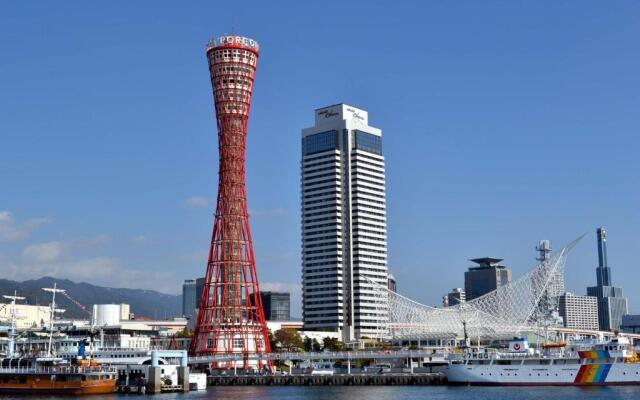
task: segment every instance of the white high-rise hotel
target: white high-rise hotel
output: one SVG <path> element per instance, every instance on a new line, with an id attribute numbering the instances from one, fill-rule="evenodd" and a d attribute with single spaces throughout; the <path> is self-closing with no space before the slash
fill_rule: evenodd
<path id="1" fill-rule="evenodd" d="M 368 125 L 368 112 L 342 103 L 315 110 L 315 126 L 302 130 L 302 160 L 301 164 L 303 314 L 305 330 L 329 329 L 341 332 L 344 341 L 350 341 L 364 336 L 373 337 L 379 332 L 380 324 L 388 319 L 388 310 L 383 302 L 376 303 L 371 285 L 365 278 L 387 287 L 387 257 L 385 179 L 385 166 L 381 148 L 381 130 Z"/>

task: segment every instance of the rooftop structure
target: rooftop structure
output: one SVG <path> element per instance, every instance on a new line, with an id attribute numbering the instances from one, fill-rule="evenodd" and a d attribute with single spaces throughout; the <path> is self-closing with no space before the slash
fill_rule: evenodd
<path id="1" fill-rule="evenodd" d="M 511 282 L 511 269 L 499 264 L 504 259 L 489 257 L 469 259 L 479 266 L 469 268 L 465 273 L 465 289 L 466 300 L 471 300 L 482 296 L 494 290 Z"/>

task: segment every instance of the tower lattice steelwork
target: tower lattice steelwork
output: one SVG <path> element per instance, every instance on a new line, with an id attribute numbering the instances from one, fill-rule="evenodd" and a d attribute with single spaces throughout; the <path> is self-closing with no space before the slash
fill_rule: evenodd
<path id="1" fill-rule="evenodd" d="M 216 110 L 219 145 L 219 183 L 216 212 L 204 286 L 199 301 L 199 309 L 189 354 L 198 356 L 222 354 L 237 354 L 246 356 L 251 353 L 266 353 L 270 351 L 267 330 L 260 296 L 248 215 L 245 180 L 245 152 L 247 127 L 259 48 L 256 41 L 241 36 L 225 36 L 208 42 L 206 49 Z M 241 366 L 249 368 L 249 362 L 244 358 Z M 232 367 L 232 362 L 214 367 Z M 254 366 L 260 368 L 263 364 L 254 362 Z"/>

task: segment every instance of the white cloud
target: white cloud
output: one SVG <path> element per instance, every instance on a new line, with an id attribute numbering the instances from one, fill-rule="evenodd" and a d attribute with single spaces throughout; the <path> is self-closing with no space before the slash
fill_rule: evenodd
<path id="1" fill-rule="evenodd" d="M 100 255 L 98 251 L 112 244 L 112 237 L 108 234 L 101 234 L 94 236 L 84 236 L 39 242 L 26 245 L 13 254 L 0 254 L 0 269 L 2 278 L 20 281 L 48 276 L 86 282 L 102 286 L 151 289 L 169 293 L 178 293 L 179 281 L 172 269 L 168 272 L 142 270 L 128 265 L 119 259 Z M 0 242 L 20 242 L 28 239 L 34 231 L 45 225 L 53 222 L 52 218 L 46 217 L 32 218 L 25 221 L 17 221 L 9 210 L 0 210 Z M 146 236 L 140 235 L 132 239 L 131 244 L 141 244 L 147 242 Z M 203 200 L 208 204 L 207 200 L 192 198 L 187 203 L 194 206 L 202 205 Z"/>
<path id="2" fill-rule="evenodd" d="M 52 241 L 43 243 L 30 245 L 24 248 L 22 252 L 24 259 L 30 262 L 45 263 L 53 262 L 59 260 L 63 253 L 63 245 L 57 241 Z"/>
<path id="3" fill-rule="evenodd" d="M 58 261 L 62 259 L 67 255 L 74 255 L 77 257 L 79 254 L 94 253 L 96 249 L 107 247 L 111 242 L 111 236 L 107 234 L 102 234 L 92 237 L 83 237 L 60 241 L 52 241 L 32 244 L 25 247 L 21 252 L 23 261 L 31 263 L 49 263 Z"/>
<path id="4" fill-rule="evenodd" d="M 62 260 L 51 262 L 44 262 L 37 260 L 22 260 L 18 262 L 7 260 L 3 260 L 6 266 L 6 273 L 3 273 L 3 278 L 20 281 L 30 279 L 35 279 L 45 276 L 64 279 L 69 279 L 75 282 L 82 282 L 109 287 L 151 289 L 167 293 L 176 293 L 179 281 L 173 272 L 155 272 L 151 273 L 124 265 L 119 259 L 110 257 L 93 257 L 84 259 Z"/>
<path id="5" fill-rule="evenodd" d="M 302 314 L 302 287 L 300 283 L 280 282 L 267 282 L 269 281 L 260 283 L 260 290 L 265 291 L 286 292 L 290 293 L 290 302 L 291 316 L 294 318 L 300 317 Z"/>
<path id="6" fill-rule="evenodd" d="M 249 213 L 251 217 L 278 217 L 283 215 L 286 213 L 286 209 L 281 207 L 275 207 L 277 208 L 265 209 L 251 209 L 250 208 Z"/>
<path id="7" fill-rule="evenodd" d="M 209 248 L 203 248 L 203 249 L 183 254 L 178 257 L 180 261 L 191 262 L 206 263 L 208 259 L 209 255 Z"/>
<path id="8" fill-rule="evenodd" d="M 5 210 L 0 212 L 0 242 L 8 242 L 24 240 L 28 238 L 32 231 L 33 231 L 44 225 L 51 223 L 52 219 L 48 217 L 33 218 L 28 220 L 21 224 L 17 223 L 11 212 Z"/>
<path id="9" fill-rule="evenodd" d="M 134 237 L 130 240 L 131 245 L 135 247 L 138 247 L 143 245 L 147 243 L 148 242 L 147 238 L 143 235 L 139 235 Z"/>
<path id="10" fill-rule="evenodd" d="M 193 196 L 188 198 L 183 201 L 183 206 L 187 207 L 188 208 L 205 208 L 209 206 L 210 202 L 208 198 L 200 196 Z"/>
<path id="11" fill-rule="evenodd" d="M 76 246 L 89 247 L 103 247 L 107 246 L 111 244 L 112 240 L 111 236 L 108 234 L 100 234 L 93 237 L 82 238 L 75 240 L 73 244 Z"/>
<path id="12" fill-rule="evenodd" d="M 297 283 L 281 282 L 264 282 L 260 284 L 260 289 L 264 291 L 277 291 L 294 293 L 295 292 L 301 292 L 301 284 Z"/>

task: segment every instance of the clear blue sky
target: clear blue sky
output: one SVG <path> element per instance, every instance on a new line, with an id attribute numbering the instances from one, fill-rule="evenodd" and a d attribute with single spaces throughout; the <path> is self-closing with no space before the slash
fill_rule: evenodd
<path id="1" fill-rule="evenodd" d="M 578 294 L 595 281 L 596 254 L 595 229 L 603 224 L 609 232 L 609 254 L 614 284 L 624 286 L 634 311 L 640 311 L 638 250 L 640 246 L 640 4 L 636 2 L 547 1 L 367 2 L 160 2 L 2 2 L 0 12 L 0 269 L 2 278 L 23 279 L 49 274 L 113 286 L 144 287 L 178 294 L 182 279 L 203 275 L 217 187 L 217 138 L 204 45 L 211 36 L 230 32 L 232 16 L 236 32 L 259 40 L 261 51 L 248 138 L 248 190 L 259 275 L 264 287 L 291 289 L 299 302 L 300 262 L 300 221 L 299 188 L 300 129 L 313 124 L 313 109 L 343 101 L 369 110 L 371 124 L 383 130 L 383 146 L 387 161 L 389 264 L 403 295 L 435 305 L 449 288 L 461 286 L 469 257 L 502 256 L 517 276 L 534 265 L 534 247 L 539 239 L 551 239 L 556 248 L 587 231 L 588 235 L 570 256 L 567 268 L 568 289 Z"/>

